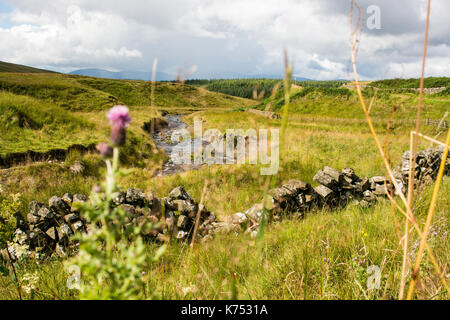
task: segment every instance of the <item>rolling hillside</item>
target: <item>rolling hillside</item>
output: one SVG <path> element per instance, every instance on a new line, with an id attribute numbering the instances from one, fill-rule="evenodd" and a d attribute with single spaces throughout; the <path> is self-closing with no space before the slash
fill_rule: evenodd
<path id="1" fill-rule="evenodd" d="M 55 73 L 55 72 L 47 70 L 40 69 L 22 65 L 5 62 L 0 61 L 0 72 L 17 73 Z"/>
<path id="2" fill-rule="evenodd" d="M 140 154 L 139 157 L 145 158 L 138 149 L 143 150 L 142 145 L 150 142 L 148 135 L 142 128 L 144 122 L 158 115 L 156 109 L 177 113 L 184 113 L 207 109 L 222 110 L 251 105 L 253 101 L 212 92 L 201 88 L 173 83 L 156 83 L 154 90 L 154 108 L 150 108 L 151 102 L 151 87 L 149 81 L 113 80 L 53 73 L 0 73 L 0 136 L 0 157 L 5 158 L 31 152 L 45 153 L 51 150 L 68 148 L 74 144 L 88 147 L 108 137 L 108 124 L 104 112 L 113 105 L 122 104 L 129 106 L 134 120 L 130 133 L 130 145 L 128 149 L 130 155 Z"/>
<path id="3" fill-rule="evenodd" d="M 124 104 L 130 106 L 143 106 L 151 104 L 151 84 L 145 81 L 129 80 L 117 80 L 60 74 L 22 74 L 0 73 L 0 89 L 18 95 L 29 96 L 43 101 L 50 102 L 71 111 L 82 111 L 105 110 L 116 104 Z M 249 104 L 251 101 L 218 93 L 214 93 L 203 89 L 187 85 L 182 85 L 175 83 L 167 83 L 157 82 L 155 86 L 154 101 L 155 106 L 162 108 L 202 109 L 207 108 L 231 108 Z"/>

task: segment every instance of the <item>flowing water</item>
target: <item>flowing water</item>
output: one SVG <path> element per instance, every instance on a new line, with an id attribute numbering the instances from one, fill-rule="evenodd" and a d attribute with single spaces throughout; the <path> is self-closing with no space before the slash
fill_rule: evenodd
<path id="1" fill-rule="evenodd" d="M 168 121 L 168 126 L 160 131 L 154 134 L 153 137 L 154 140 L 158 149 L 162 150 L 168 155 L 169 159 L 166 163 L 163 164 L 162 169 L 157 171 L 154 176 L 163 176 L 175 174 L 180 173 L 191 170 L 196 170 L 203 166 L 203 164 L 198 165 L 194 164 L 179 164 L 174 162 L 171 156 L 174 151 L 176 147 L 181 147 L 186 143 L 190 142 L 173 143 L 171 139 L 173 133 L 178 130 L 187 129 L 187 124 L 181 121 L 182 115 L 168 115 L 164 117 Z M 194 139 L 190 141 L 192 150 L 193 150 Z M 204 143 L 202 140 L 202 144 Z"/>
<path id="2" fill-rule="evenodd" d="M 182 163 L 180 164 L 171 157 L 172 154 L 176 154 L 176 148 L 181 148 L 187 146 L 185 145 L 191 143 L 191 150 L 193 155 L 195 145 L 197 144 L 203 148 L 210 143 L 202 138 L 194 138 L 189 141 L 177 142 L 173 143 L 171 138 L 173 133 L 179 130 L 188 129 L 188 125 L 181 120 L 184 115 L 167 115 L 165 118 L 169 125 L 153 135 L 154 140 L 158 149 L 163 150 L 168 155 L 169 159 L 166 163 L 163 164 L 162 169 L 156 172 L 154 176 L 165 176 L 180 173 L 191 170 L 197 170 L 206 164 L 202 162 L 202 164 L 193 164 L 193 157 L 190 157 L 190 163 Z M 223 163 L 226 163 L 227 159 L 224 153 L 216 152 L 215 157 L 223 159 Z M 232 156 L 234 160 L 234 154 Z"/>

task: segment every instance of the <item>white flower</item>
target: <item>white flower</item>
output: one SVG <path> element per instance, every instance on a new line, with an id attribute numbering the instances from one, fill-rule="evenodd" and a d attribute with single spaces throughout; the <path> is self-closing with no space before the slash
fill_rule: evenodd
<path id="1" fill-rule="evenodd" d="M 29 294 L 34 290 L 36 289 L 37 284 L 39 280 L 39 278 L 37 274 L 37 272 L 33 273 L 35 274 L 30 274 L 28 273 L 23 276 L 22 281 L 22 287 L 24 291 L 28 294 Z"/>

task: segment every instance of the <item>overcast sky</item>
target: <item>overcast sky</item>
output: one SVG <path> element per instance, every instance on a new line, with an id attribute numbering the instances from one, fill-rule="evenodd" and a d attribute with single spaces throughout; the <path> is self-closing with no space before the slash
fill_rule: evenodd
<path id="1" fill-rule="evenodd" d="M 174 74 L 179 66 L 185 69 L 195 65 L 200 74 L 240 73 L 245 74 L 282 74 L 283 48 L 287 48 L 294 65 L 294 75 L 315 79 L 350 78 L 349 18 L 350 0 L 140 0 L 38 0 L 0 0 L 0 60 L 66 72 L 82 68 L 102 68 L 114 71 L 123 70 L 151 71 L 154 57 L 159 59 L 158 71 Z M 380 9 L 380 29 L 369 29 L 364 20 L 358 60 L 360 75 L 366 79 L 401 77 L 418 77 L 420 73 L 426 11 L 426 0 L 359 0 L 365 20 L 374 16 L 365 12 L 370 5 L 377 5 Z M 450 0 L 432 0 L 429 47 L 426 76 L 450 76 Z"/>

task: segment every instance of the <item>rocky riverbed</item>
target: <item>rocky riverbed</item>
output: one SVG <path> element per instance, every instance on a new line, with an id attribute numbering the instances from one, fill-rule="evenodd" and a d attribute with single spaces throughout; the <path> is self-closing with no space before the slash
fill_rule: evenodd
<path id="1" fill-rule="evenodd" d="M 171 138 L 173 133 L 188 128 L 187 124 L 181 120 L 184 115 L 168 115 L 164 117 L 167 121 L 168 125 L 160 130 L 155 132 L 153 135 L 153 138 L 158 149 L 162 150 L 168 155 L 169 159 L 166 163 L 163 164 L 162 168 L 155 173 L 155 176 L 163 176 L 175 174 L 191 170 L 199 169 L 202 165 L 190 164 L 179 164 L 171 158 L 171 156 L 177 146 L 182 146 L 183 142 L 179 143 L 176 142 L 174 143 Z M 193 151 L 194 140 L 195 139 L 191 139 L 191 145 Z"/>
<path id="2" fill-rule="evenodd" d="M 203 148 L 211 143 L 203 138 L 193 138 L 189 141 L 175 142 L 172 141 L 172 134 L 186 130 L 190 131 L 188 125 L 182 121 L 183 115 L 168 115 L 164 118 L 167 122 L 167 126 L 155 131 L 152 136 L 158 149 L 163 150 L 169 158 L 167 162 L 163 164 L 162 168 L 155 173 L 155 176 L 165 176 L 180 173 L 191 170 L 196 170 L 207 164 L 203 161 L 199 164 L 194 164 L 193 156 L 190 157 L 190 163 L 180 163 L 180 158 L 176 156 L 173 159 L 172 155 L 177 154 L 176 149 L 179 148 L 184 148 L 189 142 L 192 156 L 197 145 Z M 213 156 L 215 157 L 219 157 L 223 158 L 223 163 L 227 163 L 227 157 L 224 151 L 224 154 L 218 153 Z M 233 160 L 235 156 L 233 153 Z"/>

